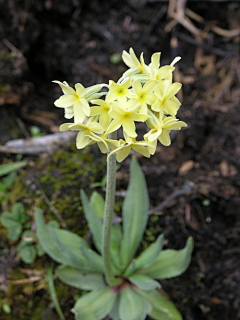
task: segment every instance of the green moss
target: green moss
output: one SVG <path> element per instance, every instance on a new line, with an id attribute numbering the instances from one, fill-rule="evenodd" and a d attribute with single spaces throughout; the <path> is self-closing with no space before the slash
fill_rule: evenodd
<path id="1" fill-rule="evenodd" d="M 30 211 L 33 207 L 39 206 L 50 214 L 50 209 L 43 197 L 43 193 L 47 196 L 51 203 L 71 228 L 71 225 L 80 228 L 76 225 L 76 221 L 84 220 L 76 216 L 82 215 L 82 209 L 79 194 L 81 188 L 85 190 L 89 196 L 92 191 L 89 186 L 95 182 L 100 180 L 105 173 L 106 161 L 106 157 L 101 155 L 99 151 L 94 148 L 87 148 L 81 151 L 76 151 L 74 144 L 67 150 L 60 149 L 51 156 L 43 156 L 36 160 L 34 169 L 27 168 L 21 171 L 14 184 L 9 198 L 11 204 L 21 200 Z M 36 180 L 39 180 L 41 186 L 40 188 Z"/>
<path id="2" fill-rule="evenodd" d="M 55 311 L 52 307 L 47 283 L 45 279 L 45 271 L 42 262 L 46 262 L 46 259 L 41 259 L 40 269 L 42 273 L 40 280 L 38 281 L 21 284 L 10 284 L 7 294 L 0 291 L 0 299 L 3 299 L 11 305 L 12 313 L 8 315 L 1 313 L 1 319 L 6 320 L 15 320 L 16 318 L 20 319 L 29 320 L 27 319 L 35 320 L 48 319 L 55 320 L 59 319 Z M 71 320 L 75 318 L 70 312 L 70 310 L 74 304 L 73 295 L 78 294 L 79 290 L 70 287 L 55 279 L 54 281 L 56 293 L 61 305 L 66 318 L 66 319 Z M 11 270 L 10 279 L 15 280 L 25 279 L 28 277 L 20 272 L 18 268 Z M 39 269 L 34 268 L 33 273 L 34 275 L 34 271 L 39 272 Z M 12 301 L 14 296 L 14 302 Z"/>

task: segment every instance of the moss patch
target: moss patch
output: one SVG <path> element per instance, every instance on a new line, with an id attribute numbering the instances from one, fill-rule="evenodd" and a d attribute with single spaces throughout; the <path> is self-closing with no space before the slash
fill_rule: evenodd
<path id="1" fill-rule="evenodd" d="M 89 197 L 93 191 L 91 184 L 100 181 L 106 172 L 106 157 L 100 154 L 99 150 L 93 147 L 84 149 L 83 151 L 77 151 L 74 144 L 67 150 L 60 149 L 53 155 L 43 155 L 37 158 L 21 171 L 17 177 L 10 192 L 8 205 L 9 209 L 15 202 L 22 202 L 27 213 L 31 218 L 33 228 L 34 226 L 33 213 L 35 207 L 39 207 L 44 210 L 47 219 L 56 219 L 51 209 L 44 196 L 48 198 L 51 204 L 58 212 L 64 220 L 71 231 L 77 233 L 85 239 L 88 229 L 83 213 L 80 198 L 80 189 L 83 188 Z M 45 270 L 52 261 L 47 255 L 37 259 L 30 267 L 20 262 L 18 263 L 29 270 L 35 270 L 42 272 L 42 276 L 39 281 L 20 284 L 10 284 L 7 294 L 0 291 L 0 299 L 7 298 L 9 304 L 11 305 L 12 311 L 9 315 L 1 313 L 1 319 L 12 320 L 17 317 L 25 320 L 29 319 L 33 320 L 48 319 L 55 320 L 59 319 L 51 305 L 50 298 L 45 280 Z M 74 304 L 73 296 L 79 294 L 79 291 L 65 285 L 56 279 L 55 284 L 57 293 L 61 306 L 64 306 L 64 312 L 67 319 L 75 319 L 70 310 Z M 17 268 L 11 269 L 11 264 L 7 267 L 11 273 L 8 277 L 12 280 L 17 280 L 30 277 Z M 0 232 L 0 236 L 7 243 L 3 232 Z M 9 247 L 14 244 L 8 243 Z M 5 231 L 1 226 L 0 230 Z"/>

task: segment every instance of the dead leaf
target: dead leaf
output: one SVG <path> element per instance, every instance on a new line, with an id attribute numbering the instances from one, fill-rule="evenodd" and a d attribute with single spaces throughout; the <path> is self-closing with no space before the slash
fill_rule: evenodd
<path id="1" fill-rule="evenodd" d="M 223 160 L 220 164 L 220 171 L 222 176 L 224 177 L 228 177 L 229 175 L 229 168 L 228 164 L 226 160 Z"/>
<path id="2" fill-rule="evenodd" d="M 193 160 L 189 160 L 189 161 L 184 162 L 180 167 L 178 171 L 178 173 L 180 176 L 184 176 L 185 175 L 189 172 L 194 168 L 195 164 Z"/>

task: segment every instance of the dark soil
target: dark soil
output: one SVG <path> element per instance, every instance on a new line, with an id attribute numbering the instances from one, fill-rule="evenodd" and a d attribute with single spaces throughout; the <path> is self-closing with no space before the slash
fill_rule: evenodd
<path id="1" fill-rule="evenodd" d="M 188 1 L 187 7 L 205 19 L 201 22 L 192 21 L 197 27 L 209 34 L 200 48 L 193 34 L 179 24 L 168 33 L 164 29 L 170 20 L 167 16 L 168 1 L 114 0 L 109 1 L 45 0 L 0 0 L 0 105 L 1 109 L 0 128 L 0 145 L 16 138 L 26 138 L 31 135 L 31 126 L 37 126 L 43 134 L 58 132 L 58 125 L 64 122 L 62 111 L 53 106 L 53 101 L 61 94 L 56 84 L 51 84 L 52 80 L 67 81 L 72 84 L 79 82 L 86 86 L 118 79 L 126 68 L 122 62 L 114 63 L 109 58 L 133 47 L 138 56 L 143 51 L 147 62 L 154 52 L 162 51 L 161 64 L 171 63 L 173 56 L 180 55 L 183 59 L 179 62 L 177 75 L 183 84 L 182 105 L 178 115 L 189 127 L 172 136 L 173 144 L 169 147 L 159 146 L 157 153 L 149 159 L 139 158 L 148 183 L 152 213 L 146 238 L 151 234 L 165 233 L 166 247 L 179 249 L 183 247 L 188 236 L 194 237 L 195 247 L 190 268 L 180 277 L 162 283 L 164 289 L 182 313 L 185 320 L 230 320 L 240 319 L 240 146 L 240 109 L 239 104 L 240 88 L 239 48 L 240 36 L 225 37 L 211 31 L 211 26 L 216 25 L 226 30 L 239 28 L 240 1 Z M 32 268 L 14 260 L 12 249 L 9 259 L 3 252 L 7 242 L 1 232 L 0 273 L 9 279 L 12 267 Z M 33 318 L 28 311 L 24 314 L 20 305 L 14 306 L 14 297 L 7 293 L 8 299 L 12 305 L 12 317 L 1 312 L 1 319 L 43 319 L 40 313 Z M 118 191 L 126 189 L 128 178 L 128 166 L 130 159 L 126 159 L 119 170 L 118 179 Z M 30 170 L 41 172 L 42 168 L 36 167 L 38 156 L 24 156 L 31 164 Z M 43 289 L 27 296 L 28 301 L 34 298 L 41 300 Z M 1 153 L 2 162 L 16 159 L 16 155 Z M 39 155 L 44 167 L 52 155 Z M 178 48 L 172 48 L 170 44 L 174 36 L 178 39 Z M 172 201 L 165 202 L 160 210 L 155 208 L 173 194 Z M 72 305 L 63 298 L 66 304 L 66 315 Z M 51 201 L 51 191 L 45 185 L 47 195 Z M 70 151 L 67 146 L 62 152 Z M 50 299 L 45 303 L 50 305 Z"/>

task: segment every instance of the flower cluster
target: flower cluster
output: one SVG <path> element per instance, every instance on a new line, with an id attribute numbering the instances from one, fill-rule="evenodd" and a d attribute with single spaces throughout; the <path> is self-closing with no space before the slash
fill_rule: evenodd
<path id="1" fill-rule="evenodd" d="M 74 118 L 74 123 L 65 123 L 60 126 L 60 131 L 73 130 L 79 131 L 76 143 L 78 149 L 81 149 L 88 145 L 97 143 L 102 153 L 106 153 L 109 155 L 116 154 L 117 160 L 119 162 L 123 161 L 129 154 L 132 149 L 148 158 L 156 152 L 157 141 L 166 146 L 171 145 L 170 134 L 171 130 L 179 130 L 183 127 L 187 126 L 185 122 L 179 121 L 176 117 L 177 112 L 181 104 L 176 95 L 181 88 L 181 84 L 173 81 L 174 64 L 181 58 L 175 58 L 171 64 L 166 66 L 160 67 L 160 53 L 154 53 L 151 58 L 151 63 L 146 66 L 142 53 L 139 60 L 136 56 L 132 48 L 130 48 L 129 53 L 123 50 L 122 59 L 129 68 L 116 83 L 110 79 L 109 84 L 95 85 L 85 89 L 79 82 L 75 86 L 75 90 L 69 86 L 67 82 L 53 81 L 59 84 L 64 94 L 53 103 L 58 107 L 65 109 L 65 118 L 69 119 Z M 141 140 L 137 140 L 138 135 L 136 131 L 136 122 L 144 122 L 148 130 Z M 112 133 L 116 131 L 122 127 L 123 139 L 112 139 Z M 101 90 L 104 86 L 107 90 Z"/>

